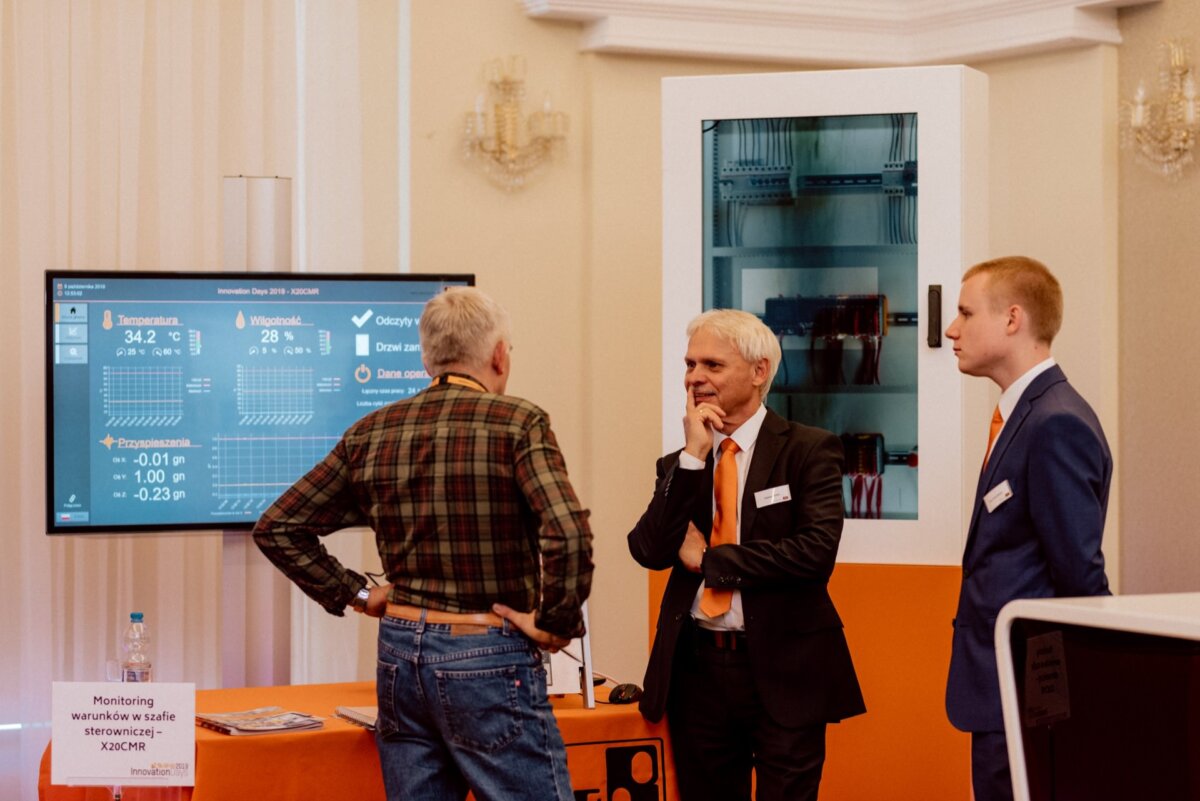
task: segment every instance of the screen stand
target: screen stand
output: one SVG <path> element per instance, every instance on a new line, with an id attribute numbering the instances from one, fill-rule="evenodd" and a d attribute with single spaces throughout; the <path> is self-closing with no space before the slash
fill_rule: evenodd
<path id="1" fill-rule="evenodd" d="M 572 640 L 566 647 L 555 653 L 543 652 L 543 663 L 547 671 L 548 679 L 547 694 L 552 695 L 562 695 L 579 693 L 582 697 L 584 707 L 590 709 L 595 707 L 593 672 L 593 666 L 588 629 L 588 619 L 587 602 L 582 607 L 585 632 L 583 636 Z"/>
<path id="2" fill-rule="evenodd" d="M 290 586 L 285 576 L 263 556 L 246 531 L 225 531 L 222 535 L 221 675 L 223 687 L 264 686 L 286 685 L 290 683 Z"/>

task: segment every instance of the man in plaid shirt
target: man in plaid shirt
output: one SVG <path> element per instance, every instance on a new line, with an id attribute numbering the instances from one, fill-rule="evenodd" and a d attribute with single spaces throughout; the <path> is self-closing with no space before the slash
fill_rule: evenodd
<path id="1" fill-rule="evenodd" d="M 434 383 L 419 394 L 377 410 L 353 425 L 326 458 L 285 492 L 260 519 L 253 538 L 269 559 L 330 613 L 341 616 L 346 607 L 381 618 L 377 683 L 379 711 L 376 734 L 388 798 L 463 799 L 470 788 L 479 800 L 573 799 L 563 745 L 547 696 L 540 649 L 554 650 L 584 632 L 581 608 L 590 591 L 592 568 L 588 513 L 577 501 L 546 413 L 526 400 L 504 395 L 511 368 L 509 322 L 504 310 L 476 288 L 452 288 L 430 301 L 419 322 L 423 361 Z M 389 584 L 374 588 L 327 553 L 319 537 L 358 524 L 372 527 Z"/>

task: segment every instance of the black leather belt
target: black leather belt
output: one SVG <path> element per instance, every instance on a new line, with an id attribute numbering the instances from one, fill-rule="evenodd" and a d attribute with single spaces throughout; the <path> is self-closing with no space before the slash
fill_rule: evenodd
<path id="1" fill-rule="evenodd" d="M 746 633 L 742 631 L 712 630 L 694 626 L 695 635 L 697 642 L 719 650 L 739 651 L 746 649 Z"/>

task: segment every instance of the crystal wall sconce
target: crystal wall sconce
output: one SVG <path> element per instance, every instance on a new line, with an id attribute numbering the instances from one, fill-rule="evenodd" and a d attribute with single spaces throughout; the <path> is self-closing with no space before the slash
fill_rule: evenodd
<path id="1" fill-rule="evenodd" d="M 477 165 L 494 183 L 508 191 L 519 190 L 563 150 L 569 120 L 565 113 L 553 110 L 548 93 L 541 109 L 523 117 L 520 106 L 525 94 L 525 63 L 522 57 L 512 56 L 505 59 L 497 59 L 485 64 L 484 73 L 487 86 L 476 98 L 474 111 L 467 113 L 463 146 L 465 159 Z"/>
<path id="2" fill-rule="evenodd" d="M 1160 70 L 1160 95 L 1148 97 L 1144 82 L 1139 85 L 1133 100 L 1120 103 L 1121 147 L 1134 149 L 1138 160 L 1170 180 L 1177 180 L 1181 177 L 1184 167 L 1193 161 L 1193 151 L 1200 128 L 1200 110 L 1198 106 L 1196 79 L 1190 61 L 1188 44 L 1180 39 L 1164 41 L 1161 46 L 1163 60 Z"/>

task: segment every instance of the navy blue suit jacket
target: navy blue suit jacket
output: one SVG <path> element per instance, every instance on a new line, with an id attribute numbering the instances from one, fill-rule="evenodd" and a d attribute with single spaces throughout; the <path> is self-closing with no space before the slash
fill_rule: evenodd
<path id="1" fill-rule="evenodd" d="M 789 422 L 768 409 L 754 449 L 741 504 L 741 544 L 717 546 L 708 551 L 703 562 L 704 576 L 685 570 L 677 556 L 690 520 L 708 539 L 713 523 L 713 454 L 703 470 L 677 469 L 679 451 L 658 460 L 656 489 L 648 507 L 628 537 L 630 552 L 641 565 L 656 570 L 671 568 L 644 683 L 640 709 L 649 720 L 661 720 L 666 709 L 676 653 L 702 578 L 712 586 L 741 591 L 752 674 L 767 713 L 782 725 L 796 727 L 840 720 L 866 711 L 839 616 L 826 588 L 835 563 L 843 522 L 842 471 L 843 455 L 840 440 L 828 431 Z M 758 508 L 754 492 L 783 485 L 789 486 L 792 500 Z"/>
<path id="2" fill-rule="evenodd" d="M 1026 389 L 994 445 L 990 459 L 980 476 L 963 559 L 962 581 L 954 630 L 946 703 L 950 723 L 962 731 L 1003 731 L 994 637 L 995 621 L 1000 610 L 1010 599 L 1110 595 L 1101 547 L 1113 460 L 1100 423 L 1090 406 L 1069 384 L 1062 370 L 1056 365 L 1037 376 Z M 989 512 L 983 500 L 986 494 L 1007 480 L 1013 496 Z"/>

